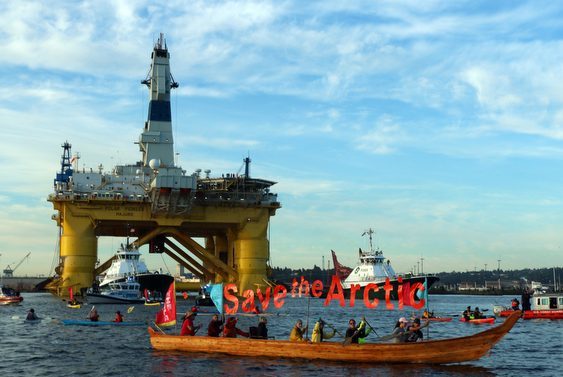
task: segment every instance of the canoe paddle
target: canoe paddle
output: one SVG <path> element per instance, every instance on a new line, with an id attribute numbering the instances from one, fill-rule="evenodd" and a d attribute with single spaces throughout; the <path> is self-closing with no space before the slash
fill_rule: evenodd
<path id="1" fill-rule="evenodd" d="M 367 325 L 374 333 L 375 335 L 379 337 L 379 336 L 373 327 L 369 324 L 365 318 L 363 318 L 363 320 Z"/>
<path id="2" fill-rule="evenodd" d="M 133 312 L 135 308 L 136 307 L 132 306 L 127 309 L 127 313 L 129 314 Z"/>

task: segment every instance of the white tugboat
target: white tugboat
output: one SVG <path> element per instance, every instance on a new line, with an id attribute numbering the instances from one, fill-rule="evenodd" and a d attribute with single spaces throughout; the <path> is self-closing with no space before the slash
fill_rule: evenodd
<path id="1" fill-rule="evenodd" d="M 393 287 L 391 294 L 391 299 L 397 299 L 398 278 L 401 276 L 403 285 L 410 283 L 411 287 L 416 282 L 424 283 L 426 278 L 427 284 L 427 289 L 439 279 L 435 276 L 429 275 L 414 275 L 410 274 L 400 275 L 395 272 L 388 259 L 383 256 L 383 251 L 379 249 L 374 250 L 372 240 L 373 230 L 369 229 L 362 234 L 369 236 L 369 251 L 365 251 L 359 250 L 359 263 L 355 268 L 351 269 L 340 264 L 336 258 L 336 254 L 332 250 L 333 261 L 335 268 L 336 274 L 341 281 L 345 296 L 349 296 L 351 286 L 355 284 L 362 288 L 356 291 L 356 297 L 361 298 L 363 294 L 363 288 L 369 284 L 377 284 L 383 287 L 388 277 Z M 372 291 L 370 296 L 383 298 L 385 294 L 385 290 L 381 289 L 376 293 Z"/>

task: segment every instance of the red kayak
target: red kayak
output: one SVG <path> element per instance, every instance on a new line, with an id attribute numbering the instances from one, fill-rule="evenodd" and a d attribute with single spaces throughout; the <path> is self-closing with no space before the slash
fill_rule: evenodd
<path id="1" fill-rule="evenodd" d="M 460 320 L 462 322 L 469 322 L 475 324 L 480 324 L 487 323 L 491 324 L 494 323 L 495 319 L 495 317 L 491 317 L 475 319 L 471 319 L 468 321 L 463 317 L 461 317 Z"/>
<path id="2" fill-rule="evenodd" d="M 442 322 L 448 322 L 452 321 L 453 318 L 451 317 L 431 317 L 429 318 L 422 318 L 423 321 L 427 321 Z"/>

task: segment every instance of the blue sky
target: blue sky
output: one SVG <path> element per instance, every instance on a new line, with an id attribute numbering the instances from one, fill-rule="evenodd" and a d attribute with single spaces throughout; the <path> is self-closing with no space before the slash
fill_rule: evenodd
<path id="1" fill-rule="evenodd" d="M 358 247 L 367 247 L 361 232 L 370 227 L 376 231 L 376 244 L 384 250 L 398 272 L 410 270 L 422 256 L 426 272 L 496 268 L 499 258 L 503 269 L 561 266 L 563 261 L 563 92 L 560 81 L 563 76 L 563 4 L 549 1 L 472 1 L 432 1 L 225 1 L 37 1 L 0 3 L 0 35 L 3 47 L 0 56 L 1 187 L 0 192 L 0 268 L 14 263 L 31 250 L 31 258 L 18 269 L 19 274 L 49 274 L 56 246 L 57 230 L 51 216 L 54 212 L 47 199 L 60 159 L 62 142 L 69 140 L 87 168 L 103 164 L 106 169 L 141 159 L 136 141 L 147 115 L 147 89 L 139 83 L 148 71 L 153 42 L 163 31 L 171 54 L 172 73 L 181 86 L 173 95 L 172 111 L 176 153 L 184 170 L 211 169 L 213 175 L 238 171 L 246 154 L 251 153 L 251 175 L 279 182 L 273 187 L 283 206 L 271 220 L 271 265 L 296 267 L 317 265 L 334 249 L 344 264 L 355 265 Z M 106 260 L 122 240 L 100 238 L 99 257 Z M 148 267 L 173 266 L 173 261 L 147 255 Z"/>

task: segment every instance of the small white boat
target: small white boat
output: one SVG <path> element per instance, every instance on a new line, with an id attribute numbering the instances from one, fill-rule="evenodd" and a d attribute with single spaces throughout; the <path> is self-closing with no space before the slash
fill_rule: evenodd
<path id="1" fill-rule="evenodd" d="M 1 284 L 0 285 L 0 305 L 19 304 L 23 299 L 18 292 L 11 288 L 5 287 Z"/>
<path id="2" fill-rule="evenodd" d="M 86 298 L 89 304 L 104 304 L 127 303 L 127 304 L 144 303 L 145 299 L 141 296 L 140 285 L 133 277 L 130 277 L 124 281 L 118 281 L 112 282 L 106 285 L 98 291 L 90 289 L 86 294 Z"/>

